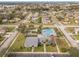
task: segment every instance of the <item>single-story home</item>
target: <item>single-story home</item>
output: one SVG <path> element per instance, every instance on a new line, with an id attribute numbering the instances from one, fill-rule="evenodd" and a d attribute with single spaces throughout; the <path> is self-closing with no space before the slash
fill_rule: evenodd
<path id="1" fill-rule="evenodd" d="M 7 31 L 3 28 L 0 28 L 0 35 L 4 35 L 6 32 Z"/>

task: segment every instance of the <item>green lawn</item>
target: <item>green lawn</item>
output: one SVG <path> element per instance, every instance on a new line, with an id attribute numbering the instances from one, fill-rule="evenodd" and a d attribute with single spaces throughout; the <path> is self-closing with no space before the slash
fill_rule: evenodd
<path id="1" fill-rule="evenodd" d="M 79 25 L 76 23 L 75 22 L 76 19 L 72 19 L 68 21 L 71 23 L 67 25 Z"/>
<path id="2" fill-rule="evenodd" d="M 3 38 L 0 38 L 0 44 L 3 40 Z"/>
<path id="3" fill-rule="evenodd" d="M 74 35 L 75 40 L 79 40 L 79 35 Z"/>
<path id="4" fill-rule="evenodd" d="M 69 27 L 65 30 L 67 30 L 67 32 L 74 33 L 74 28 Z"/>
<path id="5" fill-rule="evenodd" d="M 56 47 L 54 47 L 50 45 L 48 46 L 46 46 L 46 51 L 49 52 L 56 52 L 57 51 Z"/>
<path id="6" fill-rule="evenodd" d="M 65 40 L 66 39 L 64 35 L 64 34 L 61 33 L 63 32 L 55 28 L 56 32 L 57 32 L 57 36 L 58 36 L 56 40 L 59 48 L 61 52 L 65 52 L 70 48 Z M 60 35 L 61 34 L 63 35 Z"/>
<path id="7" fill-rule="evenodd" d="M 15 27 L 7 27 L 7 32 L 11 32 L 14 28 Z"/>
<path id="8" fill-rule="evenodd" d="M 70 25 L 76 24 L 75 21 L 75 19 L 71 20 L 70 21 Z"/>
<path id="9" fill-rule="evenodd" d="M 23 52 L 27 51 L 27 52 L 31 51 L 31 48 L 25 48 L 24 46 L 25 40 L 26 38 L 25 37 L 21 32 L 12 46 L 9 51 L 14 52 Z"/>
<path id="10" fill-rule="evenodd" d="M 56 40 L 58 45 L 61 52 L 64 52 L 64 49 L 66 52 L 68 48 L 69 50 L 69 47 L 65 40 L 66 39 L 58 39 Z"/>
<path id="11" fill-rule="evenodd" d="M 33 51 L 38 52 L 43 52 L 44 50 L 44 48 L 42 44 L 41 46 L 35 47 L 35 50 Z"/>

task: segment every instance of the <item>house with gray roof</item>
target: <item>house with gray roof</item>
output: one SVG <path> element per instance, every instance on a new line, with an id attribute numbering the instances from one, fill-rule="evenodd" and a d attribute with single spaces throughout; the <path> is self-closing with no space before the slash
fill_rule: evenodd
<path id="1" fill-rule="evenodd" d="M 26 47 L 37 47 L 38 45 L 38 38 L 36 37 L 27 37 L 25 42 L 24 45 Z"/>

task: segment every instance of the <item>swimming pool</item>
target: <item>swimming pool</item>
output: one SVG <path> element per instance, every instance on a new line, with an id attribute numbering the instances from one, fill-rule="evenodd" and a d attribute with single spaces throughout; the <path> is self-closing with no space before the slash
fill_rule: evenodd
<path id="1" fill-rule="evenodd" d="M 46 28 L 48 29 L 43 29 L 42 31 L 42 35 L 46 36 L 47 37 L 52 35 L 56 36 L 56 34 L 54 30 L 50 28 Z"/>

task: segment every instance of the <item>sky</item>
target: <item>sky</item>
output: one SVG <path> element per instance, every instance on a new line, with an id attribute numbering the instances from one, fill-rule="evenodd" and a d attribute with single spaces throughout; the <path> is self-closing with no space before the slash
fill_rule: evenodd
<path id="1" fill-rule="evenodd" d="M 17 1 L 22 1 L 29 2 L 27 1 L 31 2 L 34 1 L 32 2 L 37 1 L 37 2 L 42 1 L 79 1 L 79 0 L 0 0 L 0 2 L 3 1 L 1 2 L 10 1 L 8 2 Z"/>

